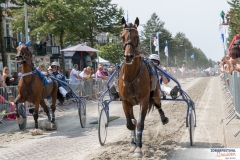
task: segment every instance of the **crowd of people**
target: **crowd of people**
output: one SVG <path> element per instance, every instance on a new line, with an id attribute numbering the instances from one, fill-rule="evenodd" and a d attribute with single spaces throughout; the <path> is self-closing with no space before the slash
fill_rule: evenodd
<path id="1" fill-rule="evenodd" d="M 60 68 L 60 64 L 57 62 L 52 62 L 50 66 L 46 69 L 44 65 L 40 65 L 36 68 L 44 74 L 53 76 L 58 79 L 64 82 L 68 83 L 71 88 L 77 96 L 87 96 L 87 100 L 92 100 L 97 99 L 96 95 L 105 90 L 107 86 L 106 86 L 108 78 L 112 74 L 116 67 L 111 67 L 103 66 L 102 64 L 98 64 L 97 68 L 94 72 L 93 66 L 93 62 L 96 60 L 92 58 L 93 54 L 89 53 L 85 59 L 86 67 L 80 70 L 78 64 L 74 64 L 69 75 L 69 80 L 61 73 Z M 16 86 L 22 75 L 21 71 L 21 67 L 19 68 L 19 72 L 13 72 L 11 76 L 9 74 L 9 69 L 5 66 L 1 75 L 1 72 L 0 73 L 0 89 L 1 94 L 0 101 L 0 111 L 6 110 L 5 101 L 7 105 L 8 104 L 11 112 L 15 110 L 14 104 L 9 102 L 9 94 L 11 91 L 7 86 Z M 190 75 L 194 76 L 197 72 L 196 70 L 192 70 L 186 69 L 184 63 L 181 68 L 173 67 L 166 67 L 162 66 L 160 62 L 160 58 L 156 54 L 152 54 L 149 58 L 165 71 L 172 76 L 178 79 L 183 79 L 181 80 L 186 81 L 186 77 Z M 62 98 L 58 100 L 61 105 L 73 95 L 67 88 L 64 84 L 58 82 L 58 89 L 61 94 Z M 170 95 L 172 92 L 177 93 L 176 87 L 172 89 L 165 86 L 169 82 L 169 78 L 164 76 L 159 73 L 162 81 L 160 83 L 162 84 L 161 87 L 163 91 Z M 27 107 L 29 105 L 27 101 L 26 103 Z M 7 92 L 3 90 L 5 88 Z"/>
<path id="2" fill-rule="evenodd" d="M 240 72 L 240 40 L 236 40 L 230 50 L 226 56 L 223 56 L 220 62 L 218 62 L 219 68 L 219 72 L 221 73 L 220 77 L 223 78 L 223 73 L 231 74 L 232 76 L 233 71 L 237 71 Z M 229 86 L 229 79 L 227 78 L 226 80 Z"/>

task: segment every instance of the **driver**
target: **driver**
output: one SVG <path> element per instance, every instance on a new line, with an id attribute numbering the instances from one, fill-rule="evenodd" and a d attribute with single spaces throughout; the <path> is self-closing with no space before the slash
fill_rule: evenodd
<path id="1" fill-rule="evenodd" d="M 52 75 L 56 78 L 64 82 L 68 82 L 66 80 L 66 77 L 60 73 L 58 71 L 60 67 L 59 63 L 57 62 L 52 62 L 51 65 L 52 71 Z M 59 98 L 60 103 L 62 103 L 66 100 L 65 99 L 69 100 L 67 99 L 71 98 L 71 91 L 67 92 L 66 89 L 65 89 L 63 84 L 58 81 L 57 80 L 58 84 L 58 92 L 60 92 L 61 98 L 60 100 Z M 59 93 L 58 94 L 59 96 Z"/>
<path id="2" fill-rule="evenodd" d="M 171 88 L 166 86 L 161 83 L 163 82 L 164 84 L 168 84 L 170 82 L 170 78 L 169 77 L 165 77 L 159 70 L 158 73 L 160 76 L 159 75 L 160 79 L 160 82 L 159 82 L 161 86 L 161 90 L 165 93 L 172 96 L 173 97 L 177 97 L 178 93 L 178 88 L 176 85 L 172 90 Z M 160 59 L 158 55 L 156 54 L 151 54 L 149 57 L 150 61 L 151 59 L 153 63 L 157 66 L 161 65 L 160 64 Z"/>

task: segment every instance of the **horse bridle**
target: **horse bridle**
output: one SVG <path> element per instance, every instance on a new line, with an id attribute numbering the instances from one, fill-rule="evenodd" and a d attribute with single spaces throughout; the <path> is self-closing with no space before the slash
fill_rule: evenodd
<path id="1" fill-rule="evenodd" d="M 123 51 L 125 51 L 125 49 L 127 45 L 131 45 L 133 49 L 133 51 L 134 53 L 137 49 L 138 51 L 139 39 L 139 35 L 137 38 L 137 44 L 135 45 L 132 43 L 131 38 L 131 31 L 132 29 L 137 30 L 137 29 L 132 27 L 132 24 L 130 24 L 129 23 L 128 28 L 124 28 L 124 30 L 128 30 L 128 35 L 126 43 L 122 46 Z M 134 54 L 129 55 L 131 56 L 132 59 L 135 55 L 136 54 Z M 126 56 L 125 54 L 124 57 Z"/>
<path id="2" fill-rule="evenodd" d="M 21 64 L 23 64 L 25 62 L 32 67 L 33 70 L 34 68 L 35 67 L 31 64 L 25 59 L 26 53 L 25 54 L 22 50 L 22 47 L 20 51 L 22 53 L 18 56 L 15 57 L 17 58 L 21 58 Z M 31 54 L 29 50 L 28 51 L 28 47 L 27 46 L 27 51 L 29 56 L 31 56 Z"/>

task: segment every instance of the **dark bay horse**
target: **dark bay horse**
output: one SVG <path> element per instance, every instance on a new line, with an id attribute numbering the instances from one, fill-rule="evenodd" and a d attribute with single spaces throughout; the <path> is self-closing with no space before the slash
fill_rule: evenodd
<path id="1" fill-rule="evenodd" d="M 143 155 L 141 150 L 142 146 L 142 135 L 144 127 L 144 121 L 148 110 L 150 110 L 154 106 L 158 109 L 163 125 L 168 123 L 168 119 L 161 108 L 161 99 L 160 86 L 158 82 L 156 88 L 153 92 L 153 96 L 150 96 L 151 89 L 150 84 L 150 75 L 146 65 L 143 61 L 143 58 L 139 54 L 138 50 L 139 42 L 139 37 L 138 33 L 137 28 L 139 24 L 139 20 L 137 17 L 134 24 L 131 23 L 127 24 L 124 17 L 122 19 L 123 30 L 122 35 L 122 44 L 124 52 L 124 62 L 120 70 L 119 79 L 119 95 L 122 101 L 123 110 L 124 110 L 127 122 L 126 126 L 132 133 L 132 149 L 135 153 L 135 156 L 140 157 Z M 135 120 L 133 112 L 133 106 L 140 104 L 139 120 L 137 121 Z M 137 127 L 137 139 L 135 133 L 135 127 Z"/>
<path id="2" fill-rule="evenodd" d="M 21 45 L 17 47 L 17 52 L 16 59 L 22 66 L 22 77 L 19 82 L 18 87 L 18 93 L 17 97 L 14 102 L 18 107 L 18 103 L 24 103 L 25 101 L 32 102 L 35 106 L 33 115 L 35 122 L 35 127 L 37 130 L 38 126 L 38 119 L 39 103 L 43 108 L 48 117 L 48 120 L 52 122 L 53 124 L 55 121 L 55 117 L 54 113 L 56 109 L 56 102 L 57 96 L 58 86 L 56 81 L 52 81 L 52 82 L 44 86 L 42 80 L 36 72 L 33 72 L 35 68 L 34 69 L 32 61 L 31 59 L 32 55 L 28 48 L 25 44 L 21 44 Z M 45 98 L 50 95 L 52 96 L 52 103 L 51 107 L 52 113 L 52 120 L 49 111 L 44 101 L 44 97 Z M 16 115 L 18 119 L 18 123 L 21 123 L 22 118 L 19 114 L 17 106 L 16 108 Z"/>

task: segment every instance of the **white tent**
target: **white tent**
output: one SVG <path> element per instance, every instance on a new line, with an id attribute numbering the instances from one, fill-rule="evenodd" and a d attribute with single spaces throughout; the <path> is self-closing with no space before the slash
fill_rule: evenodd
<path id="1" fill-rule="evenodd" d="M 104 65 L 107 64 L 105 65 L 110 65 L 110 62 L 104 59 L 99 56 L 98 57 L 96 60 L 98 62 Z"/>

